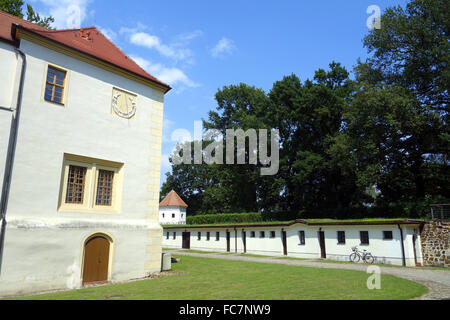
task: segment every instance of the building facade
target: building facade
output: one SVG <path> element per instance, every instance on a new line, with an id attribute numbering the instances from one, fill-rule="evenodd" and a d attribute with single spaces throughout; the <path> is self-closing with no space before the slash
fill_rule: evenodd
<path id="1" fill-rule="evenodd" d="M 423 265 L 420 232 L 422 222 L 409 220 L 369 222 L 309 222 L 305 220 L 297 220 L 291 223 L 281 224 L 261 224 L 209 226 L 164 226 L 163 248 L 172 248 L 244 253 L 274 256 L 285 256 L 310 259 L 326 259 L 338 261 L 348 261 L 353 247 L 357 246 L 360 251 L 367 250 L 375 257 L 375 263 L 379 263 L 410 266 Z"/>
<path id="2" fill-rule="evenodd" d="M 115 282 L 144 277 L 161 269 L 161 229 L 158 220 L 159 185 L 164 94 L 171 88 L 145 72 L 95 28 L 51 31 L 0 11 L 0 68 L 2 76 L 0 90 L 0 181 L 2 185 L 0 256 L 0 296 L 17 295 L 56 289 L 70 289 L 97 282 Z"/>
<path id="3" fill-rule="evenodd" d="M 160 202 L 159 209 L 159 221 L 161 225 L 170 224 L 186 224 L 186 213 L 187 205 L 174 190 L 171 190 L 164 199 Z"/>

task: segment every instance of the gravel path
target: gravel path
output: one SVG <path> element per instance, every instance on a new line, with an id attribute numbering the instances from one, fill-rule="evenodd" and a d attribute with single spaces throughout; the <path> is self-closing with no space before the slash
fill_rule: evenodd
<path id="1" fill-rule="evenodd" d="M 417 282 L 424 285 L 429 289 L 428 293 L 413 300 L 450 300 L 450 271 L 440 270 L 434 270 L 415 268 L 393 267 L 380 267 L 382 274 L 387 274 L 403 278 Z M 309 260 L 277 259 L 280 257 L 260 257 L 244 256 L 236 254 L 202 253 L 194 253 L 175 250 L 171 250 L 166 253 L 190 256 L 224 259 L 242 261 L 247 261 L 267 263 L 319 268 L 340 269 L 344 269 L 362 271 L 366 272 L 367 265 L 361 264 L 333 263 L 329 262 L 324 262 Z"/>

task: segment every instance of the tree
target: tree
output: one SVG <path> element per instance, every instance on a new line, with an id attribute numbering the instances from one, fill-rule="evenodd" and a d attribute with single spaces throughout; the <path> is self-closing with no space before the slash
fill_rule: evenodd
<path id="1" fill-rule="evenodd" d="M 24 4 L 23 0 L 0 0 L 0 10 L 7 12 L 20 18 L 25 18 L 22 10 Z M 41 18 L 39 14 L 35 12 L 30 4 L 26 4 L 27 9 L 26 16 L 26 20 L 37 24 L 49 29 L 52 29 L 51 25 L 54 21 L 54 18 L 52 16 Z"/>
<path id="2" fill-rule="evenodd" d="M 450 27 L 449 2 L 438 0 L 416 0 L 407 4 L 405 9 L 398 7 L 388 8 L 381 17 L 382 25 L 381 29 L 374 29 L 365 37 L 364 42 L 372 56 L 364 62 L 360 61 L 355 69 L 359 89 L 347 118 L 350 129 L 349 134 L 354 138 L 359 136 L 359 161 L 361 173 L 360 180 L 366 179 L 369 171 L 373 181 L 381 191 L 380 198 L 387 202 L 404 201 L 419 201 L 427 196 L 448 194 L 444 189 L 449 179 L 448 162 L 450 135 L 448 123 L 448 89 L 450 78 L 449 63 L 450 59 L 449 34 Z M 437 172 L 441 172 L 443 178 L 438 178 Z"/>

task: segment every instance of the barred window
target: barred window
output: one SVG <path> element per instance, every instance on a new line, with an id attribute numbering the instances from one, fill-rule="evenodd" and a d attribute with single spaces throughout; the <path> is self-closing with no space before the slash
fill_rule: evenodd
<path id="1" fill-rule="evenodd" d="M 112 202 L 112 193 L 114 173 L 113 171 L 101 170 L 99 170 L 98 173 L 97 195 L 96 200 L 96 205 L 98 205 L 111 206 Z"/>
<path id="2" fill-rule="evenodd" d="M 65 83 L 66 71 L 61 70 L 54 67 L 48 66 L 44 98 L 45 100 L 54 102 L 62 104 L 63 100 L 64 89 Z"/>
<path id="3" fill-rule="evenodd" d="M 391 240 L 393 239 L 393 235 L 392 231 L 383 231 L 383 240 Z"/>
<path id="4" fill-rule="evenodd" d="M 301 245 L 305 245 L 305 231 L 299 231 L 299 244 Z"/>
<path id="5" fill-rule="evenodd" d="M 360 231 L 360 238 L 361 244 L 368 245 L 369 243 L 369 235 L 368 231 Z"/>
<path id="6" fill-rule="evenodd" d="M 345 244 L 345 231 L 337 231 L 337 236 L 338 244 Z"/>
<path id="7" fill-rule="evenodd" d="M 85 180 L 87 168 L 83 167 L 70 165 L 69 169 L 67 185 L 67 189 L 65 202 L 75 204 L 83 204 L 85 185 Z"/>

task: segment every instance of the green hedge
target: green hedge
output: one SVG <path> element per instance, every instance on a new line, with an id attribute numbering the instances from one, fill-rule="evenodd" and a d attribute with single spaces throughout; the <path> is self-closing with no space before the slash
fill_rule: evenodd
<path id="1" fill-rule="evenodd" d="M 191 216 L 187 216 L 186 220 L 186 224 L 190 225 L 197 224 L 208 224 L 231 223 L 256 222 L 262 222 L 263 220 L 261 213 L 232 213 L 228 214 L 210 214 Z"/>

